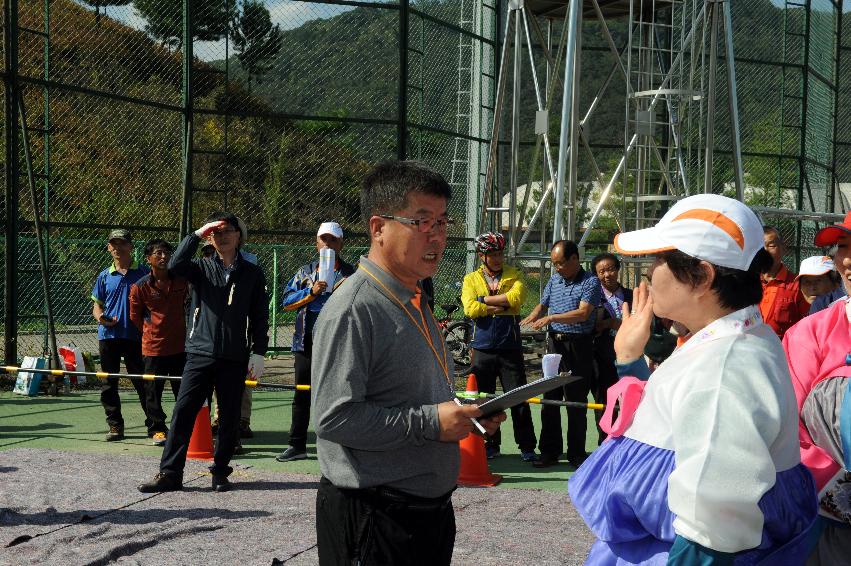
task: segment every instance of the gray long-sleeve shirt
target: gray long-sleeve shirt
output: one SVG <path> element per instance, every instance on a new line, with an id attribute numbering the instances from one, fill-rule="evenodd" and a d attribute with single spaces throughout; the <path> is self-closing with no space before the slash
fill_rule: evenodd
<path id="1" fill-rule="evenodd" d="M 390 294 L 394 294 L 421 325 L 420 313 L 410 303 L 413 293 L 392 276 L 362 256 L 359 269 L 330 298 L 321 312 L 314 328 L 312 366 L 312 394 L 314 428 L 317 435 L 317 449 L 321 472 L 336 486 L 342 488 L 391 487 L 419 497 L 438 497 L 453 489 L 457 479 L 460 459 L 458 443 L 439 442 L 439 426 L 436 404 L 454 398 L 454 392 L 425 338 Z M 433 318 L 425 312 L 429 333 L 439 356 L 444 358 L 443 337 Z M 445 356 L 450 378 L 453 370 L 451 356 L 446 352 Z M 382 288 L 367 272 L 376 277 L 388 290 Z"/>

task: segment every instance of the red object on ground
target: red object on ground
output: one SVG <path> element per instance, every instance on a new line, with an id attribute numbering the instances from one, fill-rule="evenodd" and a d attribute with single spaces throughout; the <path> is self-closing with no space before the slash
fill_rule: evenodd
<path id="1" fill-rule="evenodd" d="M 467 380 L 466 391 L 467 394 L 478 394 L 478 387 L 476 378 L 474 373 L 470 373 Z"/>
<path id="2" fill-rule="evenodd" d="M 213 459 L 213 443 L 209 407 L 205 401 L 197 416 L 191 437 L 187 454 L 188 459 L 209 461 Z"/>
<path id="3" fill-rule="evenodd" d="M 501 482 L 502 476 L 490 473 L 487 462 L 484 438 L 474 433 L 470 433 L 467 437 L 459 442 L 459 446 L 461 454 L 461 461 L 457 485 L 467 487 L 492 487 Z"/>
<path id="4" fill-rule="evenodd" d="M 484 437 L 471 432 L 467 437 L 459 442 L 459 447 L 461 455 L 461 462 L 458 480 L 459 485 L 467 487 L 491 487 L 497 485 L 502 480 L 502 476 L 490 473 L 487 462 Z M 475 375 L 471 373 L 468 377 L 466 388 L 466 393 L 470 395 L 478 395 L 478 387 Z"/>

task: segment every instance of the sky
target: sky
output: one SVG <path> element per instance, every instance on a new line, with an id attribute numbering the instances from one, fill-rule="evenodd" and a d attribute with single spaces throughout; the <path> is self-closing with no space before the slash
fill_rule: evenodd
<path id="1" fill-rule="evenodd" d="M 282 30 L 287 30 L 296 28 L 311 20 L 333 17 L 355 8 L 347 6 L 339 6 L 324 4 L 317 4 L 288 0 L 267 0 L 265 3 L 270 12 L 271 17 L 274 24 L 279 24 Z M 146 22 L 137 12 L 134 6 L 109 6 L 101 9 L 107 16 L 135 29 L 144 30 Z M 194 44 L 195 54 L 199 59 L 207 61 L 224 59 L 225 53 L 225 41 L 221 40 L 216 42 L 198 42 Z M 80 4 L 89 9 L 91 8 L 78 0 Z M 181 1 L 179 0 L 162 0 L 166 1 Z"/>

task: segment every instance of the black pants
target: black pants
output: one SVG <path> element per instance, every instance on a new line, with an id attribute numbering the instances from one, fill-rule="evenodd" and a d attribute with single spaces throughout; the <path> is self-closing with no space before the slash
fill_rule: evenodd
<path id="1" fill-rule="evenodd" d="M 474 374 L 480 391 L 487 393 L 495 393 L 496 379 L 498 375 L 504 393 L 526 384 L 526 379 L 523 354 L 522 349 L 494 349 L 492 350 L 472 350 L 472 366 L 470 372 Z M 530 452 L 534 450 L 537 442 L 532 421 L 530 408 L 528 404 L 523 403 L 511 408 L 511 414 L 515 441 L 522 452 Z M 501 435 L 499 429 L 494 435 L 487 438 L 486 444 L 499 447 L 501 443 Z"/>
<path id="2" fill-rule="evenodd" d="M 110 339 L 106 340 L 99 340 L 99 352 L 102 371 L 111 374 L 120 373 L 121 359 L 123 358 L 128 374 L 142 374 L 144 368 L 141 351 L 141 342 L 124 339 Z M 105 411 L 107 425 L 124 428 L 124 421 L 121 410 L 121 403 L 118 388 L 119 378 L 110 377 L 104 380 L 101 387 L 101 403 Z M 146 382 L 141 379 L 130 379 L 137 392 L 140 404 L 146 417 L 145 423 L 150 435 L 151 422 L 146 403 Z"/>
<path id="3" fill-rule="evenodd" d="M 239 437 L 240 408 L 247 370 L 247 360 L 238 362 L 193 354 L 187 354 L 181 386 L 173 411 L 170 429 L 162 457 L 160 467 L 162 472 L 182 476 L 190 439 L 198 412 L 210 394 L 211 386 L 215 387 L 220 405 L 219 414 L 219 423 L 214 453 L 214 464 L 209 468 L 214 475 L 229 475 L 232 471 L 229 464 Z"/>
<path id="4" fill-rule="evenodd" d="M 294 393 L 291 416 L 291 427 L 289 437 L 289 445 L 301 451 L 306 451 L 307 433 L 310 418 L 311 398 L 311 391 L 298 391 Z M 304 340 L 304 352 L 294 352 L 294 359 L 295 381 L 297 385 L 311 385 L 311 369 L 312 341 L 307 334 Z"/>
<path id="5" fill-rule="evenodd" d="M 566 386 L 552 390 L 544 395 L 544 399 L 562 400 L 586 403 L 594 382 L 593 371 L 593 342 L 590 335 L 579 335 L 567 341 L 556 341 L 552 336 L 548 336 L 549 352 L 562 355 L 560 372 L 572 370 L 573 374 L 583 378 Z M 557 457 L 562 451 L 561 407 L 548 405 L 543 405 L 541 411 L 542 426 L 540 436 L 539 448 L 542 456 Z M 566 453 L 569 458 L 584 458 L 587 424 L 587 408 L 566 408 L 568 427 Z"/>
<path id="6" fill-rule="evenodd" d="M 404 495 L 390 499 L 382 497 L 373 490 L 344 490 L 336 487 L 323 477 L 317 493 L 316 512 L 317 546 L 320 566 L 351 565 L 390 565 L 397 566 L 416 565 L 431 566 L 450 565 L 452 556 L 456 530 L 454 512 L 449 494 L 438 500 L 426 500 Z"/>
<path id="7" fill-rule="evenodd" d="M 149 417 L 152 421 L 149 430 L 149 434 L 159 432 L 168 433 L 165 421 L 166 416 L 162 408 L 162 394 L 167 380 L 157 380 L 144 383 L 146 387 L 146 403 Z M 186 358 L 185 353 L 166 356 L 143 356 L 145 373 L 150 374 L 168 376 L 182 376 Z M 168 380 L 175 399 L 177 399 L 180 386 L 180 380 Z"/>
<path id="8" fill-rule="evenodd" d="M 605 331 L 603 335 L 599 336 L 594 339 L 594 354 L 596 369 L 596 378 L 595 385 L 591 392 L 596 402 L 601 404 L 605 404 L 608 389 L 618 381 L 618 374 L 615 364 L 616 356 L 614 348 L 614 338 Z M 598 445 L 605 441 L 606 435 L 599 426 L 599 418 L 597 418 L 598 440 Z M 597 417 L 601 416 L 601 413 L 596 413 Z"/>

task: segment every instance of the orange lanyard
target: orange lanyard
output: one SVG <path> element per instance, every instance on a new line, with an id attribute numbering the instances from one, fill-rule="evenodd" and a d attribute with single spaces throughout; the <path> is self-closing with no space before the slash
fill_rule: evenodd
<path id="1" fill-rule="evenodd" d="M 445 342 L 442 342 L 443 354 L 442 359 L 433 344 L 422 308 L 418 308 L 423 325 L 420 325 L 398 297 L 374 275 L 361 264 L 358 268 L 375 280 L 400 307 L 407 315 L 411 321 L 420 333 L 431 350 L 438 364 L 441 369 L 450 388 L 452 388 L 452 383 L 449 376 Z M 433 320 L 434 318 L 430 309 L 428 309 Z"/>

